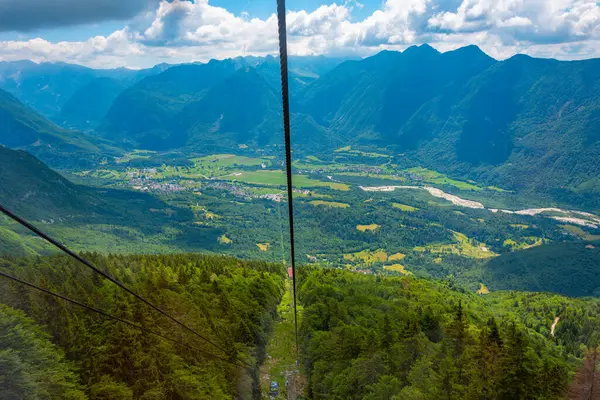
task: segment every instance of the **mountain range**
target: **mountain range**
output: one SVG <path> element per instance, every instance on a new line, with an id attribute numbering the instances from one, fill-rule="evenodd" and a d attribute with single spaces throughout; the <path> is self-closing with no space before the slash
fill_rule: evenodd
<path id="1" fill-rule="evenodd" d="M 121 150 L 113 146 L 107 141 L 76 131 L 65 129 L 48 120 L 31 108 L 26 106 L 13 96 L 7 92 L 0 90 L 0 144 L 13 148 L 24 149 L 50 163 L 56 165 L 83 165 L 96 162 L 107 156 L 115 156 L 120 154 Z"/>
<path id="2" fill-rule="evenodd" d="M 132 70 L 124 68 L 112 69 L 93 69 L 77 65 L 62 63 L 35 63 L 28 60 L 12 62 L 0 62 L 0 88 L 13 94 L 25 104 L 34 108 L 43 115 L 58 122 L 62 122 L 59 117 L 61 110 L 76 92 L 97 78 L 104 77 L 110 78 L 120 82 L 124 85 L 130 85 L 145 77 L 157 74 L 169 68 L 169 64 L 159 64 L 152 68 L 143 70 Z"/>
<path id="3" fill-rule="evenodd" d="M 297 152 L 332 159 L 332 150 L 341 144 L 377 148 L 391 152 L 398 157 L 461 179 L 470 179 L 507 189 L 547 195 L 558 201 L 600 207 L 596 196 L 600 191 L 600 168 L 596 161 L 600 155 L 600 59 L 568 62 L 517 55 L 503 61 L 494 60 L 473 45 L 442 54 L 426 44 L 398 52 L 388 51 L 360 60 L 329 59 L 324 57 L 299 57 L 290 59 L 292 137 Z M 76 128 L 90 132 L 84 139 L 95 143 L 102 141 L 124 149 L 140 148 L 163 151 L 183 148 L 207 153 L 216 149 L 229 150 L 240 145 L 263 149 L 281 143 L 281 113 L 278 58 L 270 57 L 239 57 L 234 59 L 173 66 L 159 66 L 146 71 L 110 70 L 100 71 L 60 64 L 11 63 L 0 64 L 0 86 L 66 128 Z M 8 146 L 22 145 L 21 140 L 15 141 L 13 128 L 0 138 Z M 1 107 L 3 114 L 11 115 L 10 106 L 14 101 L 5 100 Z M 72 137 L 81 138 L 81 133 L 68 133 Z"/>

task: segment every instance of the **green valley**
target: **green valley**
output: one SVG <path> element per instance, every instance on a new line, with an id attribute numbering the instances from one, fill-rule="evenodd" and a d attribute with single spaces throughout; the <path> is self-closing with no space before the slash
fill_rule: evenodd
<path id="1" fill-rule="evenodd" d="M 600 328 L 600 196 L 600 72 L 598 60 L 560 61 L 517 55 L 496 61 L 474 45 L 443 52 L 423 43 L 400 52 L 385 50 L 365 58 L 290 55 L 289 62 L 292 188 L 288 199 L 279 58 L 252 55 L 139 69 L 95 69 L 62 63 L 0 62 L 0 203 L 88 260 L 117 282 L 116 286 L 63 254 L 8 217 L 0 216 L 0 374 L 0 399 L 94 400 L 275 399 L 437 400 L 580 399 L 594 373 Z M 155 51 L 175 37 L 177 23 L 194 14 L 211 26 L 207 13 L 190 11 L 223 8 L 200 2 L 160 2 L 162 17 L 136 38 Z M 300 11 L 287 14 L 296 49 L 298 34 L 310 36 L 312 20 Z M 218 29 L 221 35 L 261 20 L 242 11 L 232 27 Z M 200 28 L 172 51 L 182 57 L 197 37 L 211 36 Z M 293 202 L 296 271 L 291 270 L 289 213 Z M 320 6 L 319 13 L 344 13 L 351 5 Z M 454 21 L 442 8 L 425 23 Z M 387 49 L 375 29 L 361 39 Z M 465 11 L 464 21 L 475 24 L 477 7 Z M 50 291 L 77 300 L 79 305 L 52 297 Z M 106 38 L 106 46 L 116 46 L 122 36 Z M 144 18 L 139 21 L 120 32 L 127 37 Z M 298 347 L 293 319 L 298 308 Z M 120 49 L 97 64 L 108 65 Z M 8 280 L 12 277 L 32 284 L 27 287 Z M 82 304 L 102 310 L 104 318 Z"/>

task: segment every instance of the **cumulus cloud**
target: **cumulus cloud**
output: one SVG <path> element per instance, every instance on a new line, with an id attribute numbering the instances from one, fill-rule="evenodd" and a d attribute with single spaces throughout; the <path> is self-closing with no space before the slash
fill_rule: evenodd
<path id="1" fill-rule="evenodd" d="M 288 11 L 287 16 L 289 50 L 291 54 L 303 55 L 322 54 L 352 54 L 365 56 L 384 49 L 403 49 L 412 44 L 429 43 L 441 50 L 448 50 L 469 44 L 477 44 L 495 58 L 506 58 L 518 52 L 524 52 L 534 55 L 573 59 L 600 55 L 600 5 L 592 0 L 385 0 L 381 7 L 362 20 L 354 20 L 351 11 L 361 3 L 355 1 L 325 4 L 313 11 Z M 277 53 L 277 17 L 273 15 L 263 19 L 251 18 L 246 14 L 236 15 L 224 8 L 211 5 L 208 0 L 162 0 L 150 11 L 140 14 L 124 28 L 107 37 L 95 37 L 83 42 L 68 42 L 52 43 L 39 39 L 23 42 L 0 42 L 0 59 L 30 58 L 39 61 L 43 60 L 76 62 L 92 66 L 112 66 L 123 65 L 135 67 L 147 66 L 159 62 L 205 61 L 211 58 L 222 58 L 240 55 L 261 55 Z M 33 2 L 35 0 L 0 0 L 0 4 L 9 1 Z M 54 0 L 67 3 L 75 0 Z M 102 1 L 107 4 L 114 3 L 109 0 Z M 139 0 L 127 0 L 135 4 Z"/>
<path id="2" fill-rule="evenodd" d="M 0 0 L 0 31 L 16 31 L 21 32 L 44 28 L 49 28 L 89 23 L 95 23 L 110 20 L 126 20 L 147 9 L 155 8 L 159 0 Z"/>
<path id="3" fill-rule="evenodd" d="M 516 41 L 524 41 L 532 44 L 545 43 L 560 43 L 585 40 L 599 33 L 598 29 L 600 25 L 600 5 L 594 0 L 464 0 L 456 11 L 446 11 L 432 15 L 428 22 L 430 28 L 450 33 L 479 32 L 486 32 L 497 36 L 507 44 L 512 44 Z"/>

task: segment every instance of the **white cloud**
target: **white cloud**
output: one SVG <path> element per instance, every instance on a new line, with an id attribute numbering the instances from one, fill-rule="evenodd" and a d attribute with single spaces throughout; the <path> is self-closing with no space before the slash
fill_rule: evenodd
<path id="1" fill-rule="evenodd" d="M 353 0 L 340 4 L 325 4 L 313 11 L 290 11 L 287 15 L 289 50 L 291 54 L 348 54 L 369 55 L 385 48 L 402 49 L 412 44 L 427 42 L 442 50 L 447 50 L 470 44 L 478 45 L 491 55 L 498 58 L 506 58 L 518 52 L 569 59 L 600 56 L 600 6 L 593 0 L 386 0 L 382 7 L 362 20 L 355 20 L 352 15 L 353 8 L 361 5 Z M 185 1 L 181 0 L 162 0 L 156 9 L 131 20 L 128 26 L 106 37 L 94 37 L 82 42 L 64 42 L 52 43 L 40 38 L 27 41 L 0 41 L 0 61 L 28 58 L 37 61 L 66 61 L 98 67 L 120 66 L 143 67 L 162 62 L 206 61 L 211 58 L 223 58 L 241 55 L 261 55 L 277 53 L 277 19 L 274 14 L 265 19 L 249 18 L 248 14 L 235 15 L 224 8 L 211 5 L 208 0 Z"/>
<path id="2" fill-rule="evenodd" d="M 547 43 L 561 43 L 584 40 L 594 37 L 598 37 L 600 24 L 600 5 L 594 0 L 463 0 L 462 4 L 454 11 L 446 11 L 432 15 L 428 22 L 430 28 L 450 33 L 473 32 L 480 32 L 485 31 L 502 39 L 505 44 L 512 44 L 516 41 L 534 44 Z"/>

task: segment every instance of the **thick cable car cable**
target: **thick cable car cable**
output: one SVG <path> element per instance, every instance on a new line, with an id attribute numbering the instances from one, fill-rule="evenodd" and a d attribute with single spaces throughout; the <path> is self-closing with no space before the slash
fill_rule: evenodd
<path id="1" fill-rule="evenodd" d="M 289 99 L 288 65 L 286 24 L 285 15 L 286 11 L 285 0 L 277 0 L 278 31 L 280 59 L 280 65 L 282 92 L 282 101 L 284 132 L 286 159 L 286 168 L 288 203 L 288 208 L 290 232 L 290 246 L 292 275 L 293 291 L 294 319 L 296 350 L 296 363 L 299 358 L 297 308 L 296 299 L 296 276 L 295 253 L 294 226 L 293 201 L 292 169 L 291 160 L 291 135 L 290 122 Z"/>
<path id="2" fill-rule="evenodd" d="M 0 211 L 7 216 L 45 240 L 64 252 L 71 257 L 80 262 L 97 273 L 115 284 L 123 290 L 129 293 L 139 300 L 177 324 L 201 339 L 227 354 L 228 351 L 180 321 L 157 306 L 107 273 L 99 269 L 90 262 L 69 249 L 59 242 L 43 232 L 33 225 L 10 211 L 0 204 Z M 250 367 L 250 365 L 240 360 L 241 362 Z"/>
<path id="3" fill-rule="evenodd" d="M 148 333 L 171 342 L 185 347 L 189 349 L 197 351 L 205 356 L 225 362 L 242 368 L 246 367 L 227 359 L 207 352 L 190 345 L 158 333 L 135 323 L 110 314 L 81 302 L 51 291 L 29 282 L 25 281 L 13 276 L 0 271 L 0 276 L 12 281 L 37 290 L 45 294 L 58 298 L 85 309 L 96 313 L 108 318 L 137 329 L 143 332 Z"/>

